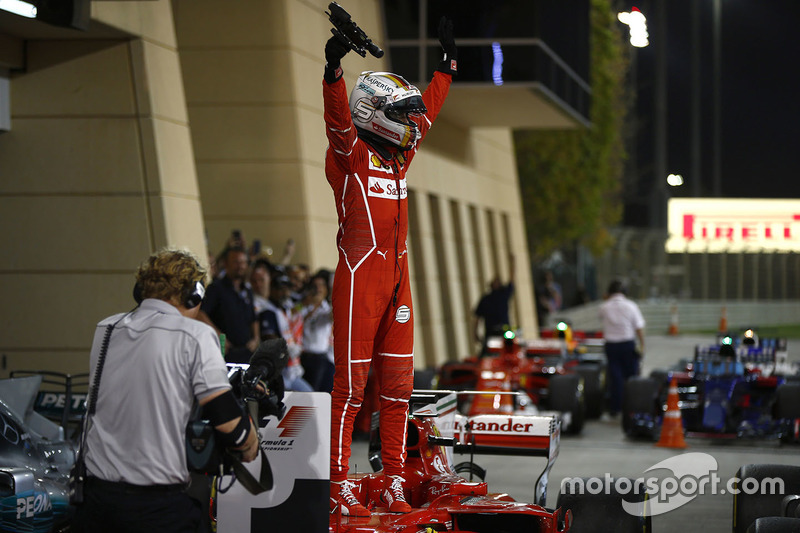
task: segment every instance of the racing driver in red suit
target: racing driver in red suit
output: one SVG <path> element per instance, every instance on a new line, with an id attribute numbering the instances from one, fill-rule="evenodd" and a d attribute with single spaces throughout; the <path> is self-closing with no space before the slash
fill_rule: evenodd
<path id="1" fill-rule="evenodd" d="M 334 193 L 339 223 L 337 238 L 339 256 L 332 293 L 335 375 L 332 396 L 331 461 L 331 511 L 354 516 L 370 516 L 369 512 L 353 493 L 354 486 L 347 478 L 354 420 L 362 404 L 370 364 L 378 381 L 382 456 L 385 478 L 382 500 L 390 512 L 407 512 L 411 510 L 403 494 L 403 474 L 408 403 L 413 387 L 413 318 L 406 239 L 408 224 L 406 172 L 422 140 L 441 109 L 456 71 L 456 47 L 453 39 L 452 22 L 443 17 L 439 25 L 439 39 L 444 51 L 444 57 L 424 94 L 400 76 L 385 72 L 362 72 L 348 100 L 340 62 L 350 48 L 334 36 L 326 44 L 323 90 L 326 131 L 329 143 L 325 164 L 326 177 Z"/>

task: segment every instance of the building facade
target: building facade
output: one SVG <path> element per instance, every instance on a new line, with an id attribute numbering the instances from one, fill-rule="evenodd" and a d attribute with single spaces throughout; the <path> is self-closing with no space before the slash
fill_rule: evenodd
<path id="1" fill-rule="evenodd" d="M 104 316 L 131 308 L 134 269 L 151 252 L 165 246 L 186 247 L 203 259 L 220 251 L 234 227 L 279 252 L 289 238 L 296 242 L 294 261 L 316 268 L 335 268 L 337 220 L 332 194 L 324 176 L 325 137 L 321 91 L 325 44 L 331 25 L 324 13 L 328 2 L 316 0 L 153 0 L 99 1 L 90 2 L 91 19 L 86 30 L 55 26 L 0 11 L 0 103 L 8 118 L 0 135 L 0 216 L 4 254 L 0 255 L 0 290 L 5 300 L 0 316 L 6 326 L 0 338 L 3 374 L 16 369 L 44 369 L 70 373 L 86 371 L 94 324 Z M 493 276 L 507 277 L 509 253 L 516 257 L 516 291 L 512 306 L 513 323 L 528 337 L 536 336 L 536 316 L 511 132 L 511 127 L 582 127 L 588 122 L 580 103 L 570 101 L 578 75 L 568 72 L 571 82 L 562 88 L 534 79 L 497 84 L 465 80 L 454 85 L 441 115 L 409 170 L 411 281 L 416 310 L 415 366 L 429 367 L 476 352 L 470 329 L 471 312 Z M 409 45 L 387 33 L 386 14 L 397 3 L 372 0 L 352 0 L 344 6 L 377 43 Z M 362 70 L 392 70 L 392 46 L 381 60 L 350 53 L 342 62 L 349 87 Z M 534 47 L 551 64 L 558 55 L 533 38 L 522 45 Z M 429 67 L 423 80 L 415 73 L 399 72 L 424 88 L 434 68 Z M 458 39 L 465 51 L 487 44 Z M 570 71 L 560 58 L 559 72 Z"/>

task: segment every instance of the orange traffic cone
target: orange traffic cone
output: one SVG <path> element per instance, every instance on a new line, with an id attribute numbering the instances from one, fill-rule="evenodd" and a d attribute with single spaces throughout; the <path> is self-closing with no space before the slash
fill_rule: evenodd
<path id="1" fill-rule="evenodd" d="M 679 319 L 678 318 L 678 311 L 677 306 L 672 306 L 671 309 L 670 323 L 668 331 L 669 335 L 678 335 L 679 331 L 678 324 Z"/>
<path id="2" fill-rule="evenodd" d="M 655 446 L 674 448 L 686 448 L 687 446 L 684 439 L 682 419 L 680 409 L 678 403 L 679 399 L 678 395 L 677 380 L 673 377 L 670 384 L 667 400 L 667 409 L 664 415 L 660 439 Z"/>
<path id="3" fill-rule="evenodd" d="M 726 307 L 722 307 L 720 320 L 719 325 L 719 333 L 726 333 L 728 330 L 727 309 Z"/>

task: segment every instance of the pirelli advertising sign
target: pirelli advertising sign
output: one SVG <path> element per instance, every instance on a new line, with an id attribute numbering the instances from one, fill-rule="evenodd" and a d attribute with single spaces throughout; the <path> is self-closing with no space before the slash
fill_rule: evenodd
<path id="1" fill-rule="evenodd" d="M 668 238 L 665 249 L 669 253 L 685 253 L 800 252 L 800 200 L 762 199 L 672 198 L 668 204 Z"/>

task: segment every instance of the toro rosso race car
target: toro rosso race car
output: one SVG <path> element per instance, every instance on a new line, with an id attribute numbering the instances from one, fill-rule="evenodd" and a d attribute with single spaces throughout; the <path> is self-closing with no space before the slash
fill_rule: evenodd
<path id="1" fill-rule="evenodd" d="M 677 384 L 681 416 L 686 433 L 692 436 L 720 438 L 753 437 L 779 438 L 783 441 L 800 442 L 800 379 L 796 366 L 788 362 L 785 339 L 758 339 L 750 332 L 740 340 L 729 336 L 721 336 L 718 343 L 710 346 L 697 346 L 693 359 L 671 369 L 653 371 L 649 378 L 636 377 L 626 381 L 623 400 L 622 427 L 626 435 L 656 438 L 662 421 L 669 383 L 674 379 Z"/>
<path id="2" fill-rule="evenodd" d="M 64 437 L 64 430 L 59 426 L 33 410 L 33 406 L 42 380 L 41 376 L 0 380 L 0 468 L 0 531 L 17 532 L 57 532 L 68 531 L 71 514 L 67 492 L 69 472 L 75 460 L 75 448 Z"/>
<path id="3" fill-rule="evenodd" d="M 469 358 L 463 361 L 445 363 L 439 370 L 435 381 L 439 389 L 517 392 L 522 394 L 506 396 L 487 394 L 473 395 L 466 399 L 459 399 L 459 410 L 465 414 L 523 412 L 558 413 L 561 418 L 564 431 L 570 434 L 580 434 L 586 417 L 596 417 L 601 414 L 605 389 L 605 365 L 598 359 L 583 359 L 561 338 L 538 339 L 525 342 L 519 341 L 513 332 L 507 331 L 504 338 L 492 338 L 487 341 L 487 354 L 479 358 Z"/>
<path id="4" fill-rule="evenodd" d="M 487 533 L 586 531 L 647 532 L 651 530 L 651 521 L 647 513 L 647 494 L 626 495 L 626 499 L 636 501 L 640 512 L 632 514 L 624 511 L 621 496 L 614 494 L 579 494 L 570 489 L 562 490 L 554 509 L 546 506 L 547 480 L 559 450 L 560 421 L 557 416 L 517 414 L 480 414 L 473 416 L 458 416 L 454 391 L 416 391 L 411 399 L 408 420 L 406 474 L 406 497 L 413 509 L 407 514 L 388 514 L 379 497 L 383 487 L 377 417 L 374 421 L 369 453 L 375 473 L 351 475 L 348 479 L 355 484 L 354 493 L 371 512 L 370 517 L 352 517 L 333 512 L 330 518 L 330 532 L 335 533 L 430 533 L 434 532 Z M 534 503 L 518 503 L 507 494 L 491 493 L 486 482 L 468 480 L 457 473 L 453 458 L 454 454 L 480 454 L 538 456 L 547 461 L 536 481 Z"/>

